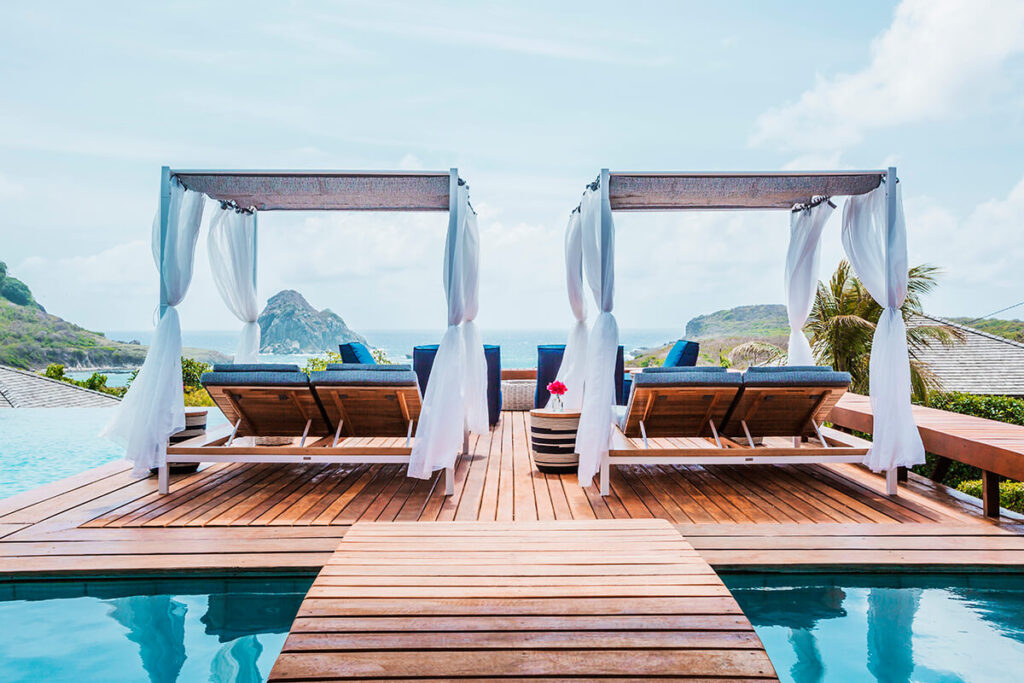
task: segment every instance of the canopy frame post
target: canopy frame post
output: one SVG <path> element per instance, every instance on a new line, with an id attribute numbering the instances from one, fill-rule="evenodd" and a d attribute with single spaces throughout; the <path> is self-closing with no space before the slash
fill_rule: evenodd
<path id="1" fill-rule="evenodd" d="M 160 235 L 159 262 L 158 266 L 159 278 L 159 318 L 163 316 L 168 306 L 169 298 L 167 292 L 163 269 L 164 257 L 168 230 L 171 188 L 171 171 L 169 166 L 162 166 L 161 170 L 160 193 L 160 211 L 159 218 L 160 224 L 159 229 Z"/>
<path id="2" fill-rule="evenodd" d="M 886 227 L 884 249 L 886 281 L 889 280 L 891 269 L 891 254 L 897 246 L 893 244 L 895 238 L 894 234 L 897 206 L 897 199 L 896 184 L 898 180 L 895 165 L 887 168 L 886 179 Z M 896 496 L 898 492 L 898 468 L 894 467 L 886 471 L 886 493 L 890 496 Z M 888 297 L 888 290 L 885 295 Z"/>

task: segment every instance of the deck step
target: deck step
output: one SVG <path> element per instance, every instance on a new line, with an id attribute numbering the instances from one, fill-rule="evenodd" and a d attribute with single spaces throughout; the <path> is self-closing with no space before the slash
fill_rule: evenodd
<path id="1" fill-rule="evenodd" d="M 529 678 L 533 680 L 577 678 L 586 680 L 713 677 L 717 680 L 778 680 L 760 639 L 719 577 L 670 523 L 664 520 L 590 520 L 517 523 L 473 522 L 358 522 L 352 526 L 308 592 L 271 674 L 270 681 L 416 680 Z"/>

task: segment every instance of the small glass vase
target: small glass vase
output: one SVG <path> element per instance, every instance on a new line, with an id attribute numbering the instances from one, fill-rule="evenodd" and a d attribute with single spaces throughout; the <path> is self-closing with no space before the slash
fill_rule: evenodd
<path id="1" fill-rule="evenodd" d="M 560 413 L 563 409 L 562 399 L 560 395 L 552 395 L 552 412 Z"/>

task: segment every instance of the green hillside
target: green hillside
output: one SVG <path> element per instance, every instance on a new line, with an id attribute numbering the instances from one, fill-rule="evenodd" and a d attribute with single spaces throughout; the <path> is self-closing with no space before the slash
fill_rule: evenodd
<path id="1" fill-rule="evenodd" d="M 1015 319 L 1011 320 L 1006 320 L 990 318 L 982 320 L 978 320 L 967 317 L 955 317 L 948 320 L 977 329 L 995 335 L 1016 341 L 1024 343 L 1024 321 Z"/>
<path id="2" fill-rule="evenodd" d="M 61 364 L 69 368 L 106 368 L 137 367 L 141 365 L 148 351 L 146 346 L 115 341 L 100 333 L 90 331 L 46 312 L 35 300 L 28 286 L 8 274 L 6 265 L 0 261 L 0 364 L 23 369 L 41 370 L 51 363 Z M 216 352 L 197 349 L 184 349 L 184 355 L 208 362 L 228 361 L 228 357 Z"/>
<path id="3" fill-rule="evenodd" d="M 774 304 L 741 306 L 695 317 L 688 322 L 685 329 L 686 338 L 695 340 L 712 337 L 788 337 L 789 331 L 788 319 L 785 306 Z"/>

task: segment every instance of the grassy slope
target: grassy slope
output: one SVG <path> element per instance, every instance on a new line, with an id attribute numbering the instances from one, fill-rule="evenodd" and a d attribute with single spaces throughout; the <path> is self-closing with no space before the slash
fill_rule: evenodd
<path id="1" fill-rule="evenodd" d="M 142 363 L 148 350 L 146 346 L 115 341 L 33 307 L 19 306 L 0 297 L 0 364 L 26 369 L 42 370 L 50 363 L 60 363 L 69 368 L 80 367 L 139 367 Z M 222 362 L 230 359 L 226 356 L 213 351 L 187 348 L 183 350 L 184 355 L 208 362 Z"/>
<path id="2" fill-rule="evenodd" d="M 764 341 L 784 349 L 787 345 L 789 330 L 785 307 L 780 305 L 753 305 L 733 308 L 695 317 L 686 326 L 685 338 L 699 342 L 701 347 L 697 365 L 719 365 L 721 356 L 727 357 L 732 349 L 739 345 L 753 340 Z M 672 345 L 649 350 L 632 361 L 627 362 L 628 366 L 660 365 Z"/>

